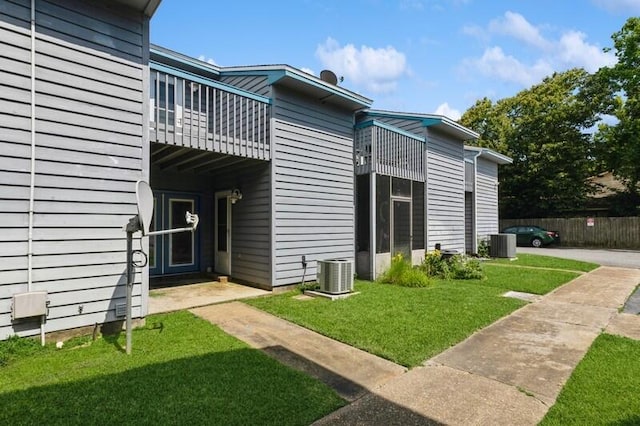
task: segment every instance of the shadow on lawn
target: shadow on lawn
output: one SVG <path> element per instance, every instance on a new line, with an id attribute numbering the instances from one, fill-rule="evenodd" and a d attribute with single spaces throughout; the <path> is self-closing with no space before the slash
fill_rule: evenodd
<path id="1" fill-rule="evenodd" d="M 163 362 L 112 374 L 108 371 L 97 372 L 99 376 L 68 382 L 62 377 L 59 383 L 0 394 L 0 424 L 109 424 L 239 424 L 308 425 L 319 417 L 344 405 L 335 394 L 329 393 L 315 381 L 287 368 L 277 368 L 273 360 L 252 349 L 239 349 Z"/>
<path id="2" fill-rule="evenodd" d="M 147 424 L 308 425 L 319 419 L 319 425 L 341 422 L 345 424 L 363 420 L 377 424 L 401 424 L 440 425 L 440 423 L 371 393 L 357 384 L 281 347 L 266 348 L 266 353 L 295 368 L 316 376 L 355 399 L 354 406 L 334 411 L 346 404 L 336 394 L 330 393 L 316 381 L 290 368 L 280 368 L 277 361 L 254 349 L 241 349 L 212 353 L 153 364 L 116 373 L 101 371 L 94 377 L 65 382 L 62 376 L 58 383 L 0 394 L 0 424 L 45 424 L 49 425 L 122 424 Z M 117 350 L 122 349 L 115 336 L 110 337 Z M 65 373 L 52 372 L 61 376 Z"/>
<path id="3" fill-rule="evenodd" d="M 610 425 L 615 426 L 635 426 L 640 425 L 640 415 L 634 415 L 622 420 L 615 421 Z"/>

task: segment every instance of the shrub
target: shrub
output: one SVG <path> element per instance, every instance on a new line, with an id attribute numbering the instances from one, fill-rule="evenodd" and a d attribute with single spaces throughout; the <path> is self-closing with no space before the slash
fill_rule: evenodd
<path id="1" fill-rule="evenodd" d="M 455 255 L 446 260 L 442 258 L 440 251 L 435 250 L 426 253 L 425 258 L 420 268 L 428 277 L 436 277 L 446 279 L 482 279 L 484 275 L 480 262 L 476 259 L 460 255 Z"/>
<path id="2" fill-rule="evenodd" d="M 482 238 L 478 240 L 478 242 L 477 255 L 482 258 L 488 258 L 490 253 L 489 248 L 489 243 L 487 239 L 486 238 Z"/>
<path id="3" fill-rule="evenodd" d="M 484 278 L 484 273 L 482 269 L 481 264 L 478 260 L 467 256 L 455 255 L 448 260 L 449 273 L 447 278 L 454 279 L 468 280 L 471 279 L 480 279 Z"/>
<path id="4" fill-rule="evenodd" d="M 412 267 L 410 263 L 403 259 L 402 255 L 398 254 L 392 258 L 390 267 L 384 273 L 379 280 L 384 283 L 392 284 L 407 287 L 425 287 L 430 284 L 429 277 L 421 269 Z"/>
<path id="5" fill-rule="evenodd" d="M 439 250 L 432 251 L 425 252 L 425 257 L 420 267 L 429 277 L 446 277 L 448 273 L 448 266 L 447 262 L 443 259 Z"/>

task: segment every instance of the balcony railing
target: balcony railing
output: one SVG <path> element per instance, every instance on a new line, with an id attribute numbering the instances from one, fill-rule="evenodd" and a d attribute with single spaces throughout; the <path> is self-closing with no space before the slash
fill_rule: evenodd
<path id="1" fill-rule="evenodd" d="M 271 159 L 271 151 L 269 141 L 269 99 L 211 80 L 162 65 L 153 63 L 151 67 L 150 89 L 151 107 L 150 137 L 151 141 L 249 158 L 267 160 Z"/>
<path id="2" fill-rule="evenodd" d="M 366 174 L 374 172 L 385 175 L 418 181 L 424 181 L 425 177 L 424 158 L 424 139 L 410 134 L 399 129 L 394 129 L 381 123 L 370 121 L 357 126 L 355 134 L 355 166 L 357 175 Z"/>

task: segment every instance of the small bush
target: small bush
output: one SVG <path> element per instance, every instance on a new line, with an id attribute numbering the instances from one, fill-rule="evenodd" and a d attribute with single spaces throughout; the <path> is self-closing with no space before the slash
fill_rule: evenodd
<path id="1" fill-rule="evenodd" d="M 482 238 L 478 240 L 477 255 L 482 258 L 488 258 L 490 257 L 489 244 L 488 240 L 486 238 Z"/>
<path id="2" fill-rule="evenodd" d="M 430 284 L 429 277 L 421 269 L 412 267 L 410 263 L 404 260 L 400 253 L 392 258 L 391 267 L 381 276 L 380 281 L 384 283 L 392 284 L 407 287 L 425 287 Z"/>
<path id="3" fill-rule="evenodd" d="M 447 278 L 464 280 L 479 279 L 485 278 L 480 262 L 476 259 L 467 256 L 455 255 L 448 260 L 449 273 Z"/>
<path id="4" fill-rule="evenodd" d="M 448 266 L 447 262 L 443 259 L 439 250 L 433 250 L 425 253 L 425 257 L 420 267 L 429 277 L 440 277 L 445 278 L 448 274 Z"/>
<path id="5" fill-rule="evenodd" d="M 440 251 L 436 250 L 425 253 L 425 258 L 420 268 L 428 277 L 436 277 L 444 279 L 480 279 L 484 278 L 484 274 L 480 262 L 476 259 L 460 255 L 455 255 L 446 260 L 442 258 Z"/>

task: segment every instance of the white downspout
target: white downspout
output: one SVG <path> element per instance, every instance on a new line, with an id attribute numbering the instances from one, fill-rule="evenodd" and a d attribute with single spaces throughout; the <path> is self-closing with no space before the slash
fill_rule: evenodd
<path id="1" fill-rule="evenodd" d="M 36 15 L 35 0 L 31 0 L 30 5 L 30 51 L 31 85 L 30 89 L 31 101 L 30 121 L 31 133 L 30 178 L 29 201 L 28 224 L 28 241 L 27 258 L 28 262 L 27 269 L 27 292 L 32 291 L 33 275 L 33 240 L 35 193 L 35 179 L 36 175 L 35 171 L 36 163 L 36 109 L 35 105 L 36 95 L 36 55 L 35 51 L 36 45 Z M 41 345 L 45 347 L 45 328 L 46 314 L 41 316 L 40 329 L 40 335 Z"/>
<path id="2" fill-rule="evenodd" d="M 36 83 L 35 74 L 36 69 L 35 60 L 35 26 L 36 22 L 35 0 L 31 0 L 31 15 L 30 20 L 31 42 L 30 54 L 31 66 L 31 115 L 30 119 L 31 131 L 30 183 L 28 222 L 28 248 L 27 252 L 28 262 L 27 292 L 31 291 L 32 286 L 33 254 L 33 236 L 34 214 L 35 182 L 35 166 L 36 158 L 35 154 L 36 148 L 36 128 L 35 87 Z"/>

